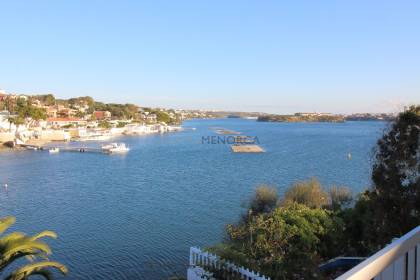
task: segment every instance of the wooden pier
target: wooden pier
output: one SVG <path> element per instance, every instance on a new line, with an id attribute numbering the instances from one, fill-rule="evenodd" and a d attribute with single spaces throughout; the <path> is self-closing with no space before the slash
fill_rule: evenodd
<path id="1" fill-rule="evenodd" d="M 49 151 L 50 148 L 58 148 L 59 150 L 59 152 L 68 152 L 87 153 L 106 153 L 103 149 L 99 148 L 87 147 L 51 147 L 32 145 L 28 145 L 22 144 L 24 145 L 19 145 L 29 150 L 36 150 L 45 151 Z"/>
<path id="2" fill-rule="evenodd" d="M 65 147 L 63 148 L 59 148 L 59 151 L 62 152 L 70 152 L 87 153 L 106 153 L 100 148 L 82 147 Z"/>

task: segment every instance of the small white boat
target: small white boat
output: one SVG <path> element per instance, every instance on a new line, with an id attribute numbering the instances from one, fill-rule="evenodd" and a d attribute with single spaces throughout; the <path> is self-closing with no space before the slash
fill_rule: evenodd
<path id="1" fill-rule="evenodd" d="M 59 152 L 59 148 L 55 147 L 49 149 L 49 153 L 58 153 Z"/>
<path id="2" fill-rule="evenodd" d="M 104 152 L 107 153 L 125 153 L 129 151 L 130 149 L 124 144 L 126 143 L 110 143 L 112 144 L 104 145 L 101 147 Z"/>

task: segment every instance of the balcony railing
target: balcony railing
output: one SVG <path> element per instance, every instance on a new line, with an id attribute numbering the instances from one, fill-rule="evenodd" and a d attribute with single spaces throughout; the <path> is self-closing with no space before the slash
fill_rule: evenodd
<path id="1" fill-rule="evenodd" d="M 368 280 L 372 279 L 377 280 L 420 280 L 420 225 L 414 229 L 364 261 L 336 279 L 337 280 Z"/>
<path id="2" fill-rule="evenodd" d="M 271 279 L 262 275 L 257 272 L 251 271 L 243 267 L 240 267 L 232 263 L 222 260 L 218 256 L 202 250 L 196 247 L 190 247 L 190 257 L 188 273 L 188 280 L 193 280 L 212 279 L 212 271 L 223 271 L 223 274 L 227 274 L 227 279 L 267 280 Z"/>

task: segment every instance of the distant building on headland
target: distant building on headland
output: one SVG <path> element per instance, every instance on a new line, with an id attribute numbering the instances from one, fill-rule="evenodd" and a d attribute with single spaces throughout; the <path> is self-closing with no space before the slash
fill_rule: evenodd
<path id="1" fill-rule="evenodd" d="M 111 112 L 107 111 L 94 111 L 93 114 L 97 121 L 98 120 L 106 120 L 111 118 Z"/>
<path id="2" fill-rule="evenodd" d="M 315 113 L 317 112 L 311 113 L 303 112 L 299 112 L 294 114 L 296 116 L 306 117 L 310 117 L 327 116 L 331 116 L 334 114 L 330 113 Z"/>

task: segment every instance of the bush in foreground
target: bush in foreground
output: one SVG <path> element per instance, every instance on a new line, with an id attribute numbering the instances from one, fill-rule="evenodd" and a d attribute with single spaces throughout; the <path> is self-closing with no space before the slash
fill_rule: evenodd
<path id="1" fill-rule="evenodd" d="M 319 181 L 315 178 L 311 178 L 310 180 L 306 181 L 302 181 L 294 183 L 286 192 L 283 199 L 282 204 L 284 205 L 290 203 L 297 203 L 305 205 L 312 208 L 320 208 L 328 204 L 329 200 L 328 199 L 328 194 L 322 187 Z"/>
<path id="2" fill-rule="evenodd" d="M 256 215 L 264 213 L 268 213 L 272 211 L 276 206 L 277 205 L 278 197 L 277 190 L 274 188 L 269 187 L 264 185 L 258 187 L 257 188 L 253 197 L 251 200 L 249 207 L 249 211 L 253 211 L 251 213 L 252 215 Z"/>
<path id="3" fill-rule="evenodd" d="M 253 217 L 248 222 L 234 225 L 228 225 L 227 230 L 228 240 L 224 243 L 211 249 L 223 258 L 232 260 L 236 263 L 260 272 L 275 279 L 294 279 L 301 278 L 308 279 L 316 277 L 319 260 L 325 253 L 324 239 L 328 238 L 335 228 L 340 227 L 340 220 L 335 218 L 329 210 L 317 208 L 313 209 L 301 204 L 291 203 L 286 206 L 276 208 L 271 212 Z"/>

